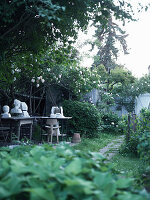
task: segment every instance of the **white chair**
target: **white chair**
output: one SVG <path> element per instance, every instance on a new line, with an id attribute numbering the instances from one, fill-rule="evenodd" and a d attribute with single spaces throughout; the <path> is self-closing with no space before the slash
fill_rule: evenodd
<path id="1" fill-rule="evenodd" d="M 50 139 L 51 144 L 52 142 L 53 136 L 56 136 L 57 140 L 57 143 L 59 143 L 59 141 L 60 129 L 58 128 L 60 128 L 59 123 L 57 119 L 47 119 L 45 128 L 47 129 L 47 139 L 48 143 Z M 50 138 L 51 136 L 51 140 Z"/>

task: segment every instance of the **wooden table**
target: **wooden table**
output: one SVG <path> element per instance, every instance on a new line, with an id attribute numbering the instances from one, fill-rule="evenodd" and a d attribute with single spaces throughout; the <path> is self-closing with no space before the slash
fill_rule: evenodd
<path id="1" fill-rule="evenodd" d="M 10 126 L 10 135 L 11 139 L 10 139 L 12 142 L 12 127 L 16 126 L 15 127 L 17 128 L 17 132 L 16 134 L 18 142 L 20 139 L 20 130 L 22 125 L 30 124 L 28 125 L 30 125 L 30 129 L 29 136 L 31 141 L 32 137 L 32 130 L 33 122 L 35 119 L 35 117 L 8 117 L 6 118 L 1 118 L 2 123 L 9 124 Z"/>

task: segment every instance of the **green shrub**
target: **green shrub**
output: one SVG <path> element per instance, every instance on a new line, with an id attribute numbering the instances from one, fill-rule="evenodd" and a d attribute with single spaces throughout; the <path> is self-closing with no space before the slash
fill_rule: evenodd
<path id="1" fill-rule="evenodd" d="M 142 109 L 140 115 L 137 119 L 137 128 L 139 133 L 146 131 L 150 131 L 150 110 L 146 109 Z"/>
<path id="2" fill-rule="evenodd" d="M 136 156 L 138 156 L 138 149 L 137 149 L 139 142 L 139 136 L 137 134 L 133 133 L 134 134 L 130 135 L 129 142 L 122 145 L 120 151 L 120 153 L 132 154 Z"/>
<path id="3" fill-rule="evenodd" d="M 150 110 L 144 109 L 142 109 L 140 114 L 136 119 L 136 132 L 133 132 L 132 128 L 130 131 L 130 137 L 128 143 L 126 143 L 123 147 L 121 151 L 123 152 L 123 151 L 127 153 L 132 153 L 136 155 L 140 155 L 141 159 L 145 160 L 149 160 L 150 162 L 150 155 L 149 157 L 150 149 Z M 127 134 L 127 130 L 126 128 L 126 132 Z"/>
<path id="4" fill-rule="evenodd" d="M 108 112 L 102 112 L 101 115 L 102 124 L 101 127 L 102 127 L 104 132 L 108 132 L 115 133 L 123 134 L 124 127 L 125 125 L 123 120 L 121 119 L 123 118 L 118 117 L 118 115 L 117 114 L 110 111 Z"/>
<path id="5" fill-rule="evenodd" d="M 123 177 L 118 174 L 115 174 L 110 164 L 106 164 L 102 156 L 98 153 L 85 153 L 73 150 L 68 147 L 60 146 L 54 149 L 48 146 L 36 146 L 23 152 L 20 156 L 15 152 L 19 151 L 20 146 L 7 152 L 3 150 L 0 153 L 0 199 L 5 200 L 15 200 L 19 199 L 24 200 L 67 200 L 71 199 L 78 200 L 80 199 L 85 200 L 123 200 L 146 200 L 150 199 L 150 195 L 145 192 L 147 191 L 138 191 L 133 188 L 133 179 Z"/>
<path id="6" fill-rule="evenodd" d="M 72 119 L 68 121 L 68 130 L 72 133 L 78 132 L 82 134 L 81 135 L 85 134 L 87 137 L 91 137 L 96 135 L 99 131 L 100 125 L 101 120 L 99 111 L 97 109 L 95 106 L 89 103 L 85 102 L 73 101 L 67 100 L 63 102 L 64 115 L 67 116 L 71 116 L 72 118 Z"/>
<path id="7" fill-rule="evenodd" d="M 144 132 L 143 132 L 141 136 L 139 138 L 139 143 L 137 147 L 139 155 L 140 155 L 141 159 L 142 159 L 149 162 L 150 164 L 150 132 L 146 131 Z"/>

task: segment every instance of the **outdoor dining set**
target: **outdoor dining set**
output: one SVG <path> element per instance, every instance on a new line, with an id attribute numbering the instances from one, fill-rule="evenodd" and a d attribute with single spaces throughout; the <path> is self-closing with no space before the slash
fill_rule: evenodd
<path id="1" fill-rule="evenodd" d="M 9 140 L 9 142 L 12 142 L 12 137 L 15 131 L 15 136 L 17 141 L 20 141 L 22 137 L 21 130 L 22 127 L 28 126 L 28 128 L 26 131 L 29 140 L 31 141 L 33 136 L 33 126 L 34 124 L 39 122 L 40 127 L 41 129 L 41 133 L 43 132 L 42 129 L 44 129 L 44 133 L 43 136 L 46 136 L 46 141 L 53 143 L 53 139 L 54 135 L 56 138 L 56 142 L 59 143 L 59 137 L 63 138 L 63 137 L 67 135 L 63 133 L 63 127 L 60 126 L 60 121 L 62 122 L 62 126 L 63 126 L 63 122 L 67 120 L 73 118 L 71 117 L 65 117 L 63 113 L 63 108 L 61 107 L 55 106 L 51 108 L 51 113 L 47 116 L 30 116 L 28 112 L 28 107 L 26 103 L 22 102 L 15 98 L 14 103 L 14 108 L 10 109 L 7 105 L 3 106 L 3 113 L 1 114 L 0 121 L 0 141 L 4 141 L 5 142 Z"/>

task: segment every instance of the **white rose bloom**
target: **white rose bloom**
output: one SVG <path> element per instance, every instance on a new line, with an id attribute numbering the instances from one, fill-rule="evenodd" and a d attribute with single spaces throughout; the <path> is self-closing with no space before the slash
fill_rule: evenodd
<path id="1" fill-rule="evenodd" d="M 33 82 L 34 84 L 35 80 L 34 77 L 33 79 L 32 77 L 31 82 Z"/>
<path id="2" fill-rule="evenodd" d="M 15 76 L 13 80 L 16 81 L 16 77 Z"/>
<path id="3" fill-rule="evenodd" d="M 39 87 L 39 84 L 37 84 L 36 87 Z"/>
<path id="4" fill-rule="evenodd" d="M 41 79 L 41 82 L 44 83 L 46 81 L 43 79 Z"/>

